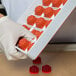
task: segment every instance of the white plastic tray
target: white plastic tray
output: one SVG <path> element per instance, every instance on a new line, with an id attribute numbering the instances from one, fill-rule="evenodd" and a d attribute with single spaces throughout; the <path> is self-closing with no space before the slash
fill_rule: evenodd
<path id="1" fill-rule="evenodd" d="M 55 34 L 59 29 L 63 23 L 67 18 L 73 10 L 74 9 L 76 5 L 76 1 L 74 0 L 68 0 L 64 6 L 60 5 L 62 6 L 60 11 L 59 12 L 52 20 L 52 21 L 47 28 L 46 30 L 45 28 L 45 30 L 42 34 L 37 41 L 36 40 L 34 44 L 29 51 L 25 51 L 21 50 L 17 45 L 16 47 L 17 49 L 26 54 L 32 59 L 36 59 L 43 50 L 48 43 L 53 37 Z M 26 21 L 27 17 L 34 14 L 34 10 L 36 6 L 41 5 L 41 0 L 36 0 L 23 14 L 18 21 L 19 23 L 23 24 L 28 23 Z"/>

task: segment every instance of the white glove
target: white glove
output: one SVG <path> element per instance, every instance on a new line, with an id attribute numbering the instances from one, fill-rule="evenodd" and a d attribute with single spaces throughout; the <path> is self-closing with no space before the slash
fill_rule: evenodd
<path id="1" fill-rule="evenodd" d="M 13 60 L 24 59 L 28 57 L 26 56 L 22 53 L 16 50 L 15 47 L 16 44 L 19 38 L 19 37 L 24 36 L 28 38 L 29 39 L 31 39 L 35 37 L 33 34 L 20 25 L 16 23 L 11 20 L 6 16 L 1 18 L 0 19 L 0 42 L 2 46 L 0 47 L 3 49 L 6 56 L 8 60 Z"/>

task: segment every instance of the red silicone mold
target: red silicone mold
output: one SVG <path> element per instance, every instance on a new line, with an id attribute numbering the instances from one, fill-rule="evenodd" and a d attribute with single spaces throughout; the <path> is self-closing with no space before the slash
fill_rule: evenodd
<path id="1" fill-rule="evenodd" d="M 35 9 L 35 15 L 38 15 L 39 16 L 43 13 L 44 9 L 42 6 L 37 6 Z"/>
<path id="2" fill-rule="evenodd" d="M 18 45 L 22 50 L 24 50 L 29 46 L 30 42 L 31 41 L 29 41 L 24 38 L 23 38 L 19 40 Z"/>
<path id="3" fill-rule="evenodd" d="M 27 20 L 27 24 L 32 25 L 34 24 L 36 20 L 35 16 L 32 15 L 28 17 Z"/>
<path id="4" fill-rule="evenodd" d="M 41 29 L 45 26 L 46 22 L 47 21 L 43 18 L 41 17 L 37 19 L 36 22 L 36 26 L 37 28 L 41 28 Z"/>
<path id="5" fill-rule="evenodd" d="M 62 4 L 62 0 L 52 0 L 52 6 L 54 7 L 58 7 Z"/>
<path id="6" fill-rule="evenodd" d="M 42 0 L 43 5 L 45 6 L 49 6 L 52 1 L 53 0 Z"/>
<path id="7" fill-rule="evenodd" d="M 53 16 L 54 12 L 52 8 L 50 7 L 49 7 L 45 9 L 44 12 L 44 16 L 49 18 Z"/>

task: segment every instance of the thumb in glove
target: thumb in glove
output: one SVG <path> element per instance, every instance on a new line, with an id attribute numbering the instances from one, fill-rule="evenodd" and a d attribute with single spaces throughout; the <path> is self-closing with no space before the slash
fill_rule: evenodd
<path id="1" fill-rule="evenodd" d="M 3 50 L 8 60 L 14 60 L 23 59 L 27 58 L 27 56 L 20 52 L 16 50 L 15 46 L 17 42 L 20 37 L 24 36 L 30 40 L 33 40 L 31 39 L 36 38 L 33 34 L 26 29 L 23 29 L 25 28 L 20 25 L 16 23 L 11 20 L 6 16 L 1 18 L 0 19 L 0 43 L 2 44 L 3 48 Z"/>

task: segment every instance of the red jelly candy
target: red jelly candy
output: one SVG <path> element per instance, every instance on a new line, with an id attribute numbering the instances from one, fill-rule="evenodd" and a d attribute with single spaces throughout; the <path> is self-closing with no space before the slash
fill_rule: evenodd
<path id="1" fill-rule="evenodd" d="M 35 30 L 34 30 L 31 32 L 35 35 L 36 35 L 37 38 L 39 38 L 42 33 L 42 32 Z"/>
<path id="2" fill-rule="evenodd" d="M 45 9 L 44 12 L 44 16 L 49 18 L 53 16 L 51 15 L 55 14 L 53 13 L 53 9 L 50 7 L 49 7 Z"/>
<path id="3" fill-rule="evenodd" d="M 42 66 L 42 72 L 45 73 L 50 73 L 51 71 L 51 67 L 49 65 L 46 65 Z"/>
<path id="4" fill-rule="evenodd" d="M 39 72 L 39 68 L 36 66 L 31 66 L 29 70 L 30 73 L 33 74 L 38 74 Z"/>
<path id="5" fill-rule="evenodd" d="M 36 21 L 36 27 L 41 28 L 41 29 L 45 26 L 46 20 L 43 18 L 38 18 Z"/>
<path id="6" fill-rule="evenodd" d="M 56 9 L 58 10 L 54 10 L 54 15 L 56 16 L 61 9 Z"/>
<path id="7" fill-rule="evenodd" d="M 44 10 L 45 9 L 41 6 L 37 6 L 35 9 L 35 14 L 40 16 L 42 14 Z"/>
<path id="8" fill-rule="evenodd" d="M 44 0 L 42 1 L 44 6 L 49 6 L 52 0 Z"/>
<path id="9" fill-rule="evenodd" d="M 62 4 L 62 0 L 52 0 L 52 3 L 53 7 L 58 7 Z"/>
<path id="10" fill-rule="evenodd" d="M 19 40 L 18 44 L 19 48 L 22 48 L 20 49 L 25 50 L 28 46 L 30 43 L 29 41 L 24 38 L 23 38 Z"/>
<path id="11" fill-rule="evenodd" d="M 33 25 L 34 24 L 36 20 L 35 16 L 32 15 L 27 18 L 27 22 L 29 25 Z"/>
<path id="12" fill-rule="evenodd" d="M 28 30 L 30 30 L 30 28 L 28 26 L 24 25 L 22 26 Z"/>
<path id="13" fill-rule="evenodd" d="M 41 64 L 41 58 L 39 56 L 37 59 L 33 60 L 33 63 L 36 64 Z"/>

